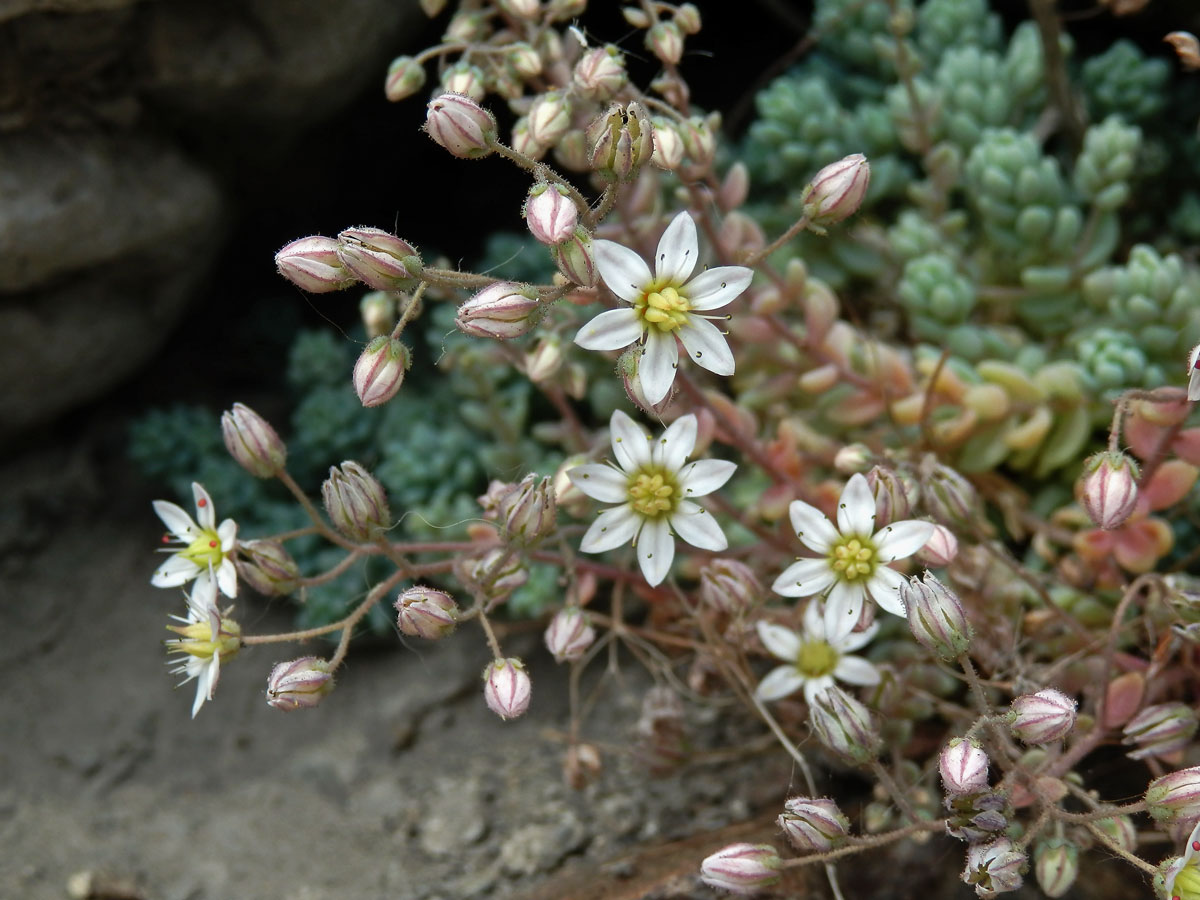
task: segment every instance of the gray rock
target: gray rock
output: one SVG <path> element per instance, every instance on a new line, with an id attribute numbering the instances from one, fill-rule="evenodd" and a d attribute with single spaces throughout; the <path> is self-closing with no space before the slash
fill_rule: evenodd
<path id="1" fill-rule="evenodd" d="M 453 854 L 478 841 L 486 834 L 488 825 L 481 783 L 477 778 L 465 775 L 460 779 L 440 779 L 437 783 L 434 797 L 429 800 L 426 813 L 419 827 L 418 843 L 425 852 L 440 856 Z"/>
<path id="2" fill-rule="evenodd" d="M 569 810 L 563 809 L 557 821 L 549 823 L 530 824 L 516 829 L 504 842 L 500 850 L 500 859 L 505 873 L 516 876 L 527 876 L 554 869 L 565 856 L 577 850 L 586 843 L 587 833 L 581 821 Z"/>

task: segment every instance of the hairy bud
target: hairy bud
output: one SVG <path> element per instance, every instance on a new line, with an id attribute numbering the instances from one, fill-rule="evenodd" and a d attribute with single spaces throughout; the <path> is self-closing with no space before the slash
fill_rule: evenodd
<path id="1" fill-rule="evenodd" d="M 797 850 L 803 852 L 827 852 L 844 843 L 851 825 L 834 800 L 826 798 L 817 799 L 802 797 L 794 797 L 785 802 L 784 811 L 777 819 L 777 823 Z"/>
<path id="2" fill-rule="evenodd" d="M 224 412 L 221 418 L 222 435 L 226 448 L 235 461 L 251 474 L 260 478 L 273 477 L 283 470 L 287 455 L 286 447 L 270 424 L 252 409 L 241 403 L 235 403 L 231 410 Z"/>
<path id="3" fill-rule="evenodd" d="M 917 558 L 926 565 L 937 567 L 946 567 L 956 558 L 958 551 L 958 542 L 954 534 L 943 525 L 937 524 L 934 528 L 933 534 L 922 549 L 917 552 Z"/>
<path id="4" fill-rule="evenodd" d="M 492 114 L 466 95 L 445 92 L 429 102 L 424 130 L 437 143 L 454 155 L 461 158 L 479 158 L 491 154 L 497 135 L 496 120 Z"/>
<path id="5" fill-rule="evenodd" d="M 611 181 L 630 181 L 653 154 L 653 126 L 643 107 L 637 101 L 624 106 L 614 105 L 605 113 L 592 122 L 587 131 L 588 144 L 591 149 L 591 164 L 593 169 L 604 178 Z"/>
<path id="6" fill-rule="evenodd" d="M 536 325 L 536 317 L 540 312 L 539 302 L 533 289 L 527 285 L 510 282 L 497 282 L 481 290 L 459 307 L 455 322 L 457 328 L 464 333 L 472 336 L 506 340 L 528 333 Z"/>
<path id="7" fill-rule="evenodd" d="M 778 882 L 781 876 L 779 870 L 783 862 L 773 847 L 764 844 L 736 843 L 725 847 L 702 860 L 699 877 L 707 885 L 742 895 L 749 895 Z"/>
<path id="8" fill-rule="evenodd" d="M 979 897 L 987 898 L 995 894 L 1017 890 L 1023 885 L 1023 874 L 1028 868 L 1028 856 L 1006 837 L 987 844 L 975 844 L 968 848 L 966 867 L 962 876 L 962 881 L 974 886 Z"/>
<path id="9" fill-rule="evenodd" d="M 1138 496 L 1137 483 L 1140 474 L 1137 464 L 1124 453 L 1107 451 L 1092 456 L 1085 462 L 1079 489 L 1080 500 L 1090 519 L 1099 527 L 1106 530 L 1116 529 L 1127 520 L 1134 510 Z"/>
<path id="10" fill-rule="evenodd" d="M 804 211 L 812 223 L 820 227 L 835 224 L 845 219 L 858 210 L 868 189 L 870 177 L 870 165 L 863 154 L 853 154 L 821 169 L 806 188 L 804 198 Z"/>
<path id="11" fill-rule="evenodd" d="M 624 87 L 627 81 L 624 58 L 616 47 L 611 44 L 585 51 L 574 68 L 573 79 L 576 92 L 583 98 L 600 102 L 607 102 Z"/>
<path id="12" fill-rule="evenodd" d="M 877 757 L 883 746 L 883 742 L 871 719 L 870 710 L 836 685 L 819 693 L 810 705 L 810 724 L 821 743 L 835 753 L 855 763 L 861 764 Z"/>
<path id="13" fill-rule="evenodd" d="M 977 793 L 988 789 L 988 778 L 989 758 L 977 741 L 955 738 L 940 752 L 938 766 L 945 790 L 949 794 L 961 795 Z"/>
<path id="14" fill-rule="evenodd" d="M 742 562 L 732 559 L 714 558 L 700 570 L 700 598 L 705 604 L 728 615 L 734 615 L 745 612 L 762 600 L 764 593 L 762 585 L 752 570 Z"/>
<path id="15" fill-rule="evenodd" d="M 1015 736 L 1027 744 L 1043 744 L 1063 739 L 1073 730 L 1076 720 L 1076 704 L 1074 700 L 1058 690 L 1048 688 L 1014 699 L 1011 705 L 1010 729 Z"/>
<path id="16" fill-rule="evenodd" d="M 570 281 L 585 287 L 593 287 L 597 282 L 598 277 L 591 235 L 581 226 L 576 228 L 572 235 L 552 248 L 552 256 L 561 274 Z"/>
<path id="17" fill-rule="evenodd" d="M 396 294 L 386 291 L 373 291 L 363 295 L 359 305 L 360 315 L 368 338 L 374 338 L 389 334 L 393 329 L 396 318 Z M 410 302 L 405 295 L 405 303 Z"/>
<path id="18" fill-rule="evenodd" d="M 658 22 L 649 29 L 645 37 L 645 46 L 649 50 L 664 63 L 670 65 L 676 65 L 682 57 L 684 43 L 681 29 L 673 22 Z"/>
<path id="19" fill-rule="evenodd" d="M 361 353 L 354 367 L 352 379 L 355 390 L 363 407 L 375 407 L 385 403 L 397 394 L 402 384 L 405 373 L 411 365 L 411 353 L 400 340 L 382 335 L 371 340 Z"/>
<path id="20" fill-rule="evenodd" d="M 537 97 L 532 104 L 527 115 L 529 136 L 536 144 L 546 148 L 553 147 L 567 132 L 571 123 L 571 104 L 564 93 L 557 91 L 551 91 Z"/>
<path id="21" fill-rule="evenodd" d="M 930 573 L 926 572 L 922 579 L 912 578 L 901 581 L 899 593 L 901 601 L 904 605 L 910 630 L 920 644 L 943 659 L 955 659 L 966 651 L 970 645 L 971 629 L 964 610 L 957 596 Z"/>
<path id="22" fill-rule="evenodd" d="M 541 478 L 531 473 L 500 498 L 497 507 L 499 521 L 503 524 L 505 537 L 510 541 L 523 546 L 535 544 L 544 537 L 553 532 L 556 521 L 556 505 L 550 477 Z"/>
<path id="23" fill-rule="evenodd" d="M 1147 707 L 1126 724 L 1123 730 L 1124 738 L 1123 743 L 1138 747 L 1127 754 L 1132 760 L 1168 755 L 1188 745 L 1197 731 L 1198 723 L 1195 711 L 1184 703 L 1166 703 Z"/>
<path id="24" fill-rule="evenodd" d="M 530 191 L 525 204 L 524 211 L 527 227 L 535 239 L 544 244 L 554 246 L 568 239 L 573 235 L 578 222 L 578 210 L 564 188 L 542 182 L 535 185 Z"/>
<path id="25" fill-rule="evenodd" d="M 501 718 L 506 720 L 518 717 L 525 713 L 529 706 L 531 695 L 531 681 L 522 661 L 516 658 L 497 658 L 487 666 L 483 674 L 485 700 L 489 708 Z"/>
<path id="26" fill-rule="evenodd" d="M 337 291 L 357 283 L 357 277 L 346 268 L 338 253 L 339 242 L 331 237 L 313 236 L 296 240 L 284 246 L 275 255 L 276 268 L 284 278 L 304 290 L 313 293 L 323 293 Z"/>
<path id="27" fill-rule="evenodd" d="M 424 86 L 426 79 L 426 74 L 423 66 L 410 56 L 399 56 L 390 63 L 385 82 L 385 95 L 389 101 L 397 102 L 415 94 Z"/>
<path id="28" fill-rule="evenodd" d="M 1076 880 L 1079 872 L 1078 849 L 1074 844 L 1060 839 L 1051 839 L 1038 842 L 1034 852 L 1034 869 L 1037 882 L 1042 891 L 1050 898 L 1058 898 L 1067 892 Z"/>
<path id="29" fill-rule="evenodd" d="M 1193 823 L 1200 819 L 1200 767 L 1189 767 L 1172 772 L 1151 781 L 1144 796 L 1148 811 L 1158 824 L 1165 826 L 1180 823 Z"/>
<path id="30" fill-rule="evenodd" d="M 345 229 L 338 235 L 338 255 L 346 269 L 367 285 L 377 290 L 398 290 L 408 284 L 422 272 L 422 261 L 416 250 L 406 241 L 381 229 L 366 227 Z"/>
<path id="31" fill-rule="evenodd" d="M 438 640 L 453 632 L 457 624 L 459 609 L 452 596 L 444 591 L 420 585 L 414 585 L 399 594 L 393 605 L 397 612 L 397 626 L 402 633 L 428 640 Z"/>
<path id="32" fill-rule="evenodd" d="M 362 541 L 373 540 L 391 525 L 390 512 L 383 487 L 364 467 L 353 461 L 344 461 L 340 467 L 331 467 L 328 479 L 321 485 L 325 508 L 335 527 L 349 538 Z"/>
<path id="33" fill-rule="evenodd" d="M 557 662 L 574 661 L 580 659 L 595 640 L 595 631 L 586 612 L 577 606 L 568 606 L 556 613 L 549 624 L 544 635 L 545 643 Z"/>
<path id="34" fill-rule="evenodd" d="M 253 589 L 266 596 L 286 596 L 298 588 L 300 575 L 296 562 L 279 541 L 263 539 L 237 542 L 238 557 L 235 562 L 239 577 Z"/>
<path id="35" fill-rule="evenodd" d="M 290 661 L 276 664 L 268 677 L 267 701 L 270 706 L 283 711 L 291 711 L 316 707 L 334 687 L 334 680 L 327 661 L 313 656 L 307 656 Z"/>

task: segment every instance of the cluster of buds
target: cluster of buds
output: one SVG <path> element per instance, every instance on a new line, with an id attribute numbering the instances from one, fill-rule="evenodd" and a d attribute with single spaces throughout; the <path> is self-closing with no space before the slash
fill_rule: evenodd
<path id="1" fill-rule="evenodd" d="M 291 711 L 316 707 L 335 685 L 328 661 L 312 656 L 307 656 L 292 661 L 275 664 L 268 678 L 267 701 L 270 706 L 285 711 Z"/>
<path id="2" fill-rule="evenodd" d="M 226 448 L 235 461 L 251 474 L 260 478 L 273 477 L 283 470 L 287 455 L 286 447 L 270 424 L 252 409 L 241 403 L 235 403 L 231 410 L 224 412 L 221 418 L 222 435 Z"/>
<path id="3" fill-rule="evenodd" d="M 433 588 L 417 585 L 402 591 L 394 603 L 397 614 L 397 626 L 402 633 L 430 640 L 436 640 L 448 635 L 455 629 L 459 615 L 459 609 L 453 598 L 446 592 Z"/>
<path id="4" fill-rule="evenodd" d="M 956 595 L 931 573 L 926 572 L 921 579 L 913 578 L 902 581 L 899 592 L 910 629 L 918 642 L 936 655 L 947 660 L 955 659 L 964 654 L 970 645 L 971 630 L 964 608 Z"/>
<path id="5" fill-rule="evenodd" d="M 387 335 L 381 335 L 370 340 L 356 361 L 353 371 L 352 380 L 357 396 L 364 407 L 373 407 L 381 405 L 392 399 L 399 391 L 406 372 L 411 366 L 411 354 L 407 346 L 398 339 Z"/>
<path id="6" fill-rule="evenodd" d="M 781 858 L 773 847 L 764 844 L 736 843 L 721 849 L 703 860 L 700 869 L 700 878 L 707 885 L 741 895 L 750 895 L 777 883 L 780 879 Z"/>
<path id="7" fill-rule="evenodd" d="M 531 681 L 522 661 L 517 658 L 497 658 L 485 668 L 483 675 L 485 700 L 489 708 L 501 718 L 506 720 L 518 717 L 525 713 L 529 706 L 531 695 Z"/>
<path id="8" fill-rule="evenodd" d="M 381 229 L 366 227 L 345 229 L 336 239 L 323 236 L 311 236 L 291 242 L 277 252 L 275 258 L 277 269 L 288 281 L 311 293 L 325 293 L 340 290 L 361 282 L 377 290 L 402 290 L 412 285 L 414 279 L 421 274 L 423 265 L 418 252 L 406 241 Z"/>
<path id="9" fill-rule="evenodd" d="M 833 799 L 819 798 L 794 797 L 785 802 L 784 811 L 777 819 L 777 823 L 797 850 L 803 852 L 825 852 L 834 849 L 844 843 L 849 833 L 850 823 Z"/>
<path id="10" fill-rule="evenodd" d="M 544 642 L 557 662 L 573 662 L 581 659 L 595 639 L 595 631 L 586 612 L 578 606 L 568 606 L 555 614 L 544 633 Z"/>
<path id="11" fill-rule="evenodd" d="M 235 560 L 238 576 L 253 589 L 266 596 L 286 596 L 296 590 L 300 582 L 300 574 L 296 562 L 280 542 L 273 540 L 238 541 L 237 550 L 240 557 Z"/>
<path id="12" fill-rule="evenodd" d="M 1106 451 L 1090 457 L 1085 463 L 1078 489 L 1080 501 L 1090 519 L 1096 526 L 1105 530 L 1115 530 L 1126 521 L 1133 512 L 1137 502 L 1139 470 L 1137 464 L 1123 452 Z"/>
<path id="13" fill-rule="evenodd" d="M 1191 707 L 1183 703 L 1172 702 L 1150 706 L 1144 709 L 1126 724 L 1123 730 L 1123 743 L 1136 746 L 1126 755 L 1133 759 L 1167 756 L 1184 748 L 1190 743 L 1199 725 L 1196 713 Z"/>
<path id="14" fill-rule="evenodd" d="M 1064 739 L 1073 729 L 1076 722 L 1076 702 L 1062 692 L 1048 688 L 1014 699 L 1007 717 L 1013 735 L 1027 744 L 1045 744 Z"/>
<path id="15" fill-rule="evenodd" d="M 374 540 L 391 525 L 390 511 L 382 485 L 356 461 L 344 461 L 340 467 L 331 467 L 328 479 L 321 485 L 325 508 L 334 526 L 344 535 L 354 540 L 365 541 Z"/>
<path id="16" fill-rule="evenodd" d="M 454 323 L 460 331 L 471 336 L 505 340 L 521 336 L 532 330 L 541 314 L 541 308 L 536 292 L 528 285 L 511 282 L 496 282 L 478 292 L 460 306 Z"/>

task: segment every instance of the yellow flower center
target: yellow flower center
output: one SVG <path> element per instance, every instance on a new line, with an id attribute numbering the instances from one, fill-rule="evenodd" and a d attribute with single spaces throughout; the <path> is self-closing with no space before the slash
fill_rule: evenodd
<path id="1" fill-rule="evenodd" d="M 628 490 L 632 508 L 640 516 L 652 519 L 661 517 L 674 511 L 679 499 L 679 489 L 674 474 L 660 468 L 644 468 L 629 479 Z"/>
<path id="2" fill-rule="evenodd" d="M 235 655 L 241 648 L 241 629 L 239 624 L 230 619 L 221 618 L 217 638 L 213 639 L 210 625 L 207 621 L 199 622 L 192 622 L 185 626 L 166 626 L 170 630 L 182 636 L 178 639 L 168 641 L 172 651 L 184 653 L 203 659 L 211 659 L 215 653 L 223 661 Z"/>
<path id="3" fill-rule="evenodd" d="M 844 537 L 832 547 L 828 557 L 833 571 L 843 580 L 852 582 L 871 578 L 877 564 L 875 548 L 868 539 L 857 537 Z"/>
<path id="4" fill-rule="evenodd" d="M 635 305 L 635 310 L 648 325 L 652 325 L 664 332 L 670 332 L 687 323 L 690 305 L 687 299 L 681 296 L 674 287 L 664 287 L 660 289 L 644 293 Z"/>
<path id="5" fill-rule="evenodd" d="M 815 640 L 803 644 L 795 663 L 797 670 L 806 677 L 815 678 L 832 674 L 838 662 L 839 654 L 829 643 L 823 640 Z"/>
<path id="6" fill-rule="evenodd" d="M 221 547 L 221 542 L 216 532 L 211 530 L 202 530 L 199 537 L 179 554 L 202 568 L 217 567 L 221 564 L 223 554 Z"/>
<path id="7" fill-rule="evenodd" d="M 1179 898 L 1179 900 L 1197 900 L 1200 896 L 1200 868 L 1190 864 L 1182 869 L 1176 876 L 1173 888 L 1173 898 Z"/>

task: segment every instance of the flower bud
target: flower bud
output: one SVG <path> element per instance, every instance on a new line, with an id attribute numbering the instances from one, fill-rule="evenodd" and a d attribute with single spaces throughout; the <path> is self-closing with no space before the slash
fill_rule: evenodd
<path id="1" fill-rule="evenodd" d="M 880 521 L 879 512 L 879 473 L 887 473 L 891 474 L 889 470 L 876 466 L 872 466 L 873 452 L 864 444 L 856 442 L 841 447 L 834 456 L 834 468 L 841 474 L 849 476 L 858 473 L 866 473 L 868 483 L 876 497 L 876 522 Z"/>
<path id="2" fill-rule="evenodd" d="M 676 65 L 682 57 L 684 43 L 682 34 L 678 26 L 673 22 L 658 22 L 648 30 L 644 40 L 646 48 L 664 63 L 668 65 Z"/>
<path id="3" fill-rule="evenodd" d="M 338 254 L 338 240 L 322 236 L 313 236 L 296 240 L 286 245 L 276 253 L 275 260 L 278 272 L 293 284 L 310 293 L 322 293 L 338 291 L 358 282 L 357 277 L 346 269 Z"/>
<path id="4" fill-rule="evenodd" d="M 1106 530 L 1116 529 L 1128 519 L 1135 507 L 1138 493 L 1137 484 L 1139 469 L 1135 462 L 1124 453 L 1108 451 L 1091 456 L 1085 463 L 1079 490 L 1081 502 L 1090 519 L 1099 527 Z"/>
<path id="5" fill-rule="evenodd" d="M 553 147 L 565 135 L 571 124 L 571 104 L 564 93 L 557 91 L 551 91 L 537 97 L 530 107 L 527 118 L 530 139 L 545 148 Z"/>
<path id="6" fill-rule="evenodd" d="M 487 18 L 481 11 L 469 8 L 458 10 L 452 17 L 443 35 L 443 41 L 449 43 L 471 43 L 482 40 L 487 37 L 489 29 Z"/>
<path id="7" fill-rule="evenodd" d="M 972 484 L 954 469 L 939 462 L 931 453 L 923 459 L 920 465 L 921 498 L 926 509 L 937 521 L 953 529 L 971 528 L 977 524 L 980 518 L 978 496 Z"/>
<path id="8" fill-rule="evenodd" d="M 1074 883 L 1078 875 L 1078 848 L 1072 843 L 1059 839 L 1039 841 L 1034 850 L 1034 869 L 1037 882 L 1042 891 L 1050 898 L 1060 898 Z"/>
<path id="9" fill-rule="evenodd" d="M 958 551 L 958 542 L 953 533 L 943 525 L 936 524 L 932 535 L 923 548 L 917 552 L 917 558 L 926 565 L 936 567 L 944 567 L 948 565 L 956 558 Z"/>
<path id="10" fill-rule="evenodd" d="M 1028 744 L 1044 744 L 1063 739 L 1073 730 L 1076 720 L 1076 704 L 1074 700 L 1058 690 L 1047 688 L 1012 700 L 1010 728 L 1015 737 Z"/>
<path id="11" fill-rule="evenodd" d="M 1151 781 L 1144 796 L 1148 812 L 1159 825 L 1166 826 L 1187 822 L 1192 823 L 1200 819 L 1200 767 L 1190 767 L 1175 771 Z"/>
<path id="12" fill-rule="evenodd" d="M 276 664 L 269 675 L 267 690 L 267 702 L 271 706 L 284 712 L 316 707 L 334 687 L 334 681 L 327 661 L 313 656 L 307 656 L 290 661 Z"/>
<path id="13" fill-rule="evenodd" d="M 677 386 L 673 383 L 667 394 L 656 404 L 648 403 L 639 373 L 640 365 L 643 355 L 641 347 L 636 345 L 621 354 L 618 358 L 616 366 L 617 373 L 620 378 L 627 397 L 636 407 L 654 416 L 660 416 L 670 405 L 678 391 Z"/>
<path id="14" fill-rule="evenodd" d="M 573 235 L 578 222 L 578 210 L 565 189 L 559 186 L 542 182 L 532 187 L 525 203 L 524 214 L 528 229 L 535 239 L 544 244 L 552 246 L 568 239 Z"/>
<path id="15" fill-rule="evenodd" d="M 947 832 L 952 836 L 973 844 L 990 840 L 1008 827 L 1011 810 L 1006 795 L 990 790 L 972 794 L 946 794 L 945 805 L 951 811 L 947 823 Z"/>
<path id="16" fill-rule="evenodd" d="M 595 631 L 586 612 L 576 606 L 568 606 L 556 613 L 549 624 L 544 635 L 545 643 L 557 662 L 574 661 L 580 659 L 595 640 Z"/>
<path id="17" fill-rule="evenodd" d="M 743 563 L 734 559 L 714 558 L 700 570 L 699 594 L 702 602 L 712 608 L 729 615 L 735 615 L 746 612 L 762 600 L 764 593 L 761 583 L 751 569 Z"/>
<path id="18" fill-rule="evenodd" d="M 926 572 L 922 579 L 912 578 L 902 580 L 899 591 L 910 629 L 920 644 L 943 659 L 955 659 L 967 651 L 970 643 L 971 630 L 966 614 L 957 596 L 930 573 Z"/>
<path id="19" fill-rule="evenodd" d="M 427 106 L 427 115 L 424 129 L 432 139 L 455 156 L 462 158 L 479 158 L 491 154 L 497 135 L 497 126 L 494 116 L 469 97 L 453 93 L 444 93 L 430 101 Z"/>
<path id="20" fill-rule="evenodd" d="M 378 290 L 396 290 L 412 281 L 422 271 L 422 262 L 418 253 L 409 243 L 381 229 L 366 227 L 344 229 L 338 236 L 338 255 L 346 269 L 367 285 Z"/>
<path id="21" fill-rule="evenodd" d="M 627 81 L 624 58 L 618 49 L 611 44 L 585 51 L 575 66 L 573 73 L 574 89 L 580 96 L 586 99 L 601 102 L 606 102 L 616 95 L 625 85 Z"/>
<path id="22" fill-rule="evenodd" d="M 850 828 L 849 820 L 841 811 L 834 800 L 826 798 L 815 799 L 803 797 L 794 797 L 785 802 L 784 811 L 777 819 L 777 823 L 797 850 L 803 852 L 827 852 L 844 843 Z"/>
<path id="23" fill-rule="evenodd" d="M 373 540 L 391 525 L 390 512 L 382 485 L 355 461 L 344 461 L 340 467 L 331 467 L 329 477 L 321 486 L 325 508 L 334 526 L 349 538 L 362 541 Z"/>
<path id="24" fill-rule="evenodd" d="M 510 282 L 497 282 L 481 290 L 460 306 L 455 321 L 457 328 L 465 334 L 502 340 L 518 337 L 530 331 L 536 323 L 536 314 L 541 311 L 535 291 L 527 285 Z"/>
<path id="25" fill-rule="evenodd" d="M 875 498 L 876 508 L 875 527 L 879 528 L 896 521 L 906 520 L 912 517 L 912 509 L 919 490 L 911 478 L 887 467 L 875 465 L 866 472 L 867 482 Z"/>
<path id="26" fill-rule="evenodd" d="M 520 717 L 528 709 L 531 695 L 531 681 L 521 660 L 516 658 L 496 658 L 483 672 L 485 701 L 490 709 L 504 720 Z"/>
<path id="27" fill-rule="evenodd" d="M 587 0 L 546 0 L 547 11 L 552 21 L 569 21 L 577 18 L 582 15 L 587 5 Z"/>
<path id="28" fill-rule="evenodd" d="M 699 9 L 692 3 L 685 3 L 677 7 L 674 14 L 673 20 L 682 32 L 689 35 L 698 33 L 701 29 L 701 18 Z"/>
<path id="29" fill-rule="evenodd" d="M 863 154 L 853 154 L 821 169 L 806 188 L 804 198 L 804 212 L 812 223 L 820 227 L 831 225 L 844 220 L 858 210 L 867 191 L 870 178 L 870 165 Z"/>
<path id="30" fill-rule="evenodd" d="M 872 723 L 870 712 L 866 707 L 836 685 L 817 694 L 810 706 L 810 724 L 817 737 L 827 748 L 850 761 L 861 764 L 877 757 L 882 748 L 882 739 Z"/>
<path id="31" fill-rule="evenodd" d="M 449 594 L 438 589 L 417 585 L 402 591 L 393 603 L 397 613 L 397 626 L 402 633 L 428 640 L 437 640 L 450 634 L 455 629 L 459 614 L 458 606 Z"/>
<path id="32" fill-rule="evenodd" d="M 441 76 L 440 82 L 444 92 L 460 94 L 468 97 L 478 104 L 484 98 L 486 91 L 483 71 L 478 67 L 461 61 L 444 70 Z"/>
<path id="33" fill-rule="evenodd" d="M 540 14 L 540 7 L 539 0 L 499 0 L 499 6 L 505 12 L 514 17 L 530 20 L 538 18 Z"/>
<path id="34" fill-rule="evenodd" d="M 1126 755 L 1133 760 L 1168 755 L 1187 746 L 1197 731 L 1198 723 L 1196 714 L 1192 708 L 1182 703 L 1167 703 L 1147 707 L 1126 724 L 1123 730 L 1124 744 L 1137 746 L 1136 750 L 1131 751 Z"/>
<path id="35" fill-rule="evenodd" d="M 411 353 L 400 340 L 382 335 L 371 340 L 364 349 L 355 364 L 352 378 L 356 393 L 364 407 L 373 407 L 381 405 L 394 397 L 400 388 L 406 371 L 411 365 Z"/>
<path id="36" fill-rule="evenodd" d="M 700 869 L 700 878 L 707 885 L 742 895 L 750 895 L 761 889 L 777 883 L 781 878 L 779 870 L 783 862 L 773 847 L 764 844 L 736 843 L 725 847 L 703 860 Z"/>
<path id="37" fill-rule="evenodd" d="M 597 282 L 598 274 L 596 266 L 591 236 L 581 225 L 567 240 L 558 244 L 552 248 L 552 256 L 561 274 L 570 281 L 584 287 L 593 287 Z"/>
<path id="38" fill-rule="evenodd" d="M 412 57 L 408 56 L 399 56 L 390 63 L 385 83 L 385 95 L 389 101 L 397 102 L 414 94 L 424 86 L 426 79 L 426 74 L 423 66 Z"/>
<path id="39" fill-rule="evenodd" d="M 522 79 L 530 79 L 539 75 L 543 70 L 542 60 L 538 53 L 530 44 L 523 42 L 511 44 L 505 55 L 505 60 L 514 73 Z"/>
<path id="40" fill-rule="evenodd" d="M 696 169 L 705 170 L 712 165 L 716 152 L 716 137 L 713 126 L 720 121 L 712 116 L 705 118 L 690 117 L 680 131 L 684 144 L 686 155 Z"/>
<path id="41" fill-rule="evenodd" d="M 287 455 L 286 447 L 269 423 L 249 407 L 241 403 L 235 403 L 232 409 L 223 413 L 221 419 L 222 436 L 227 450 L 237 463 L 255 477 L 265 478 L 274 476 L 284 469 Z"/>
<path id="42" fill-rule="evenodd" d="M 1162 40 L 1172 46 L 1185 69 L 1193 70 L 1200 69 L 1200 39 L 1190 32 L 1180 30 L 1168 33 Z M 1196 396 L 1188 399 L 1198 399 Z"/>
<path id="43" fill-rule="evenodd" d="M 535 384 L 547 383 L 559 373 L 563 360 L 562 340 L 556 335 L 546 335 L 538 340 L 533 349 L 525 354 L 522 360 L 526 376 Z"/>
<path id="44" fill-rule="evenodd" d="M 1027 869 L 1028 859 L 1025 853 L 1005 837 L 987 844 L 976 844 L 968 847 L 966 867 L 962 876 L 962 881 L 975 886 L 978 897 L 989 897 L 993 894 L 1018 890 L 1023 884 L 1022 874 Z"/>
<path id="45" fill-rule="evenodd" d="M 989 759 L 978 742 L 954 737 L 939 755 L 939 770 L 946 793 L 956 795 L 973 794 L 988 789 L 988 777 Z"/>
<path id="46" fill-rule="evenodd" d="M 540 479 L 532 473 L 526 476 L 500 499 L 498 505 L 498 518 L 503 525 L 506 539 L 521 546 L 531 546 L 542 538 L 553 532 L 556 522 L 556 507 L 550 477 Z"/>
<path id="47" fill-rule="evenodd" d="M 391 333 L 395 323 L 397 303 L 393 292 L 383 291 L 371 291 L 362 297 L 359 307 L 365 330 L 369 338 L 373 338 Z"/>
<path id="48" fill-rule="evenodd" d="M 494 603 L 498 603 L 528 581 L 529 573 L 521 558 L 501 547 L 495 547 L 478 556 L 458 558 L 454 571 L 461 581 L 474 586 Z"/>
<path id="49" fill-rule="evenodd" d="M 590 160 L 592 168 L 605 179 L 612 181 L 630 181 L 650 158 L 653 152 L 653 127 L 642 106 L 635 101 L 625 106 L 613 104 L 607 112 L 594 120 L 587 130 L 587 142 L 591 150 Z"/>
<path id="50" fill-rule="evenodd" d="M 521 116 L 514 123 L 509 144 L 515 151 L 532 159 L 540 160 L 548 148 L 534 140 L 529 129 L 529 121 L 527 116 Z"/>
<path id="51" fill-rule="evenodd" d="M 1122 849 L 1130 853 L 1136 850 L 1138 843 L 1138 832 L 1131 817 L 1127 815 L 1121 815 L 1094 821 L 1093 824 Z"/>
<path id="52" fill-rule="evenodd" d="M 238 541 L 237 548 L 239 555 L 235 562 L 239 578 L 259 593 L 268 596 L 284 596 L 291 593 L 298 587 L 300 575 L 296 562 L 280 542 L 273 540 Z"/>
<path id="53" fill-rule="evenodd" d="M 656 118 L 652 120 L 653 132 L 653 144 L 652 163 L 659 168 L 670 171 L 677 169 L 682 163 L 685 152 L 685 147 L 683 139 L 679 131 L 673 123 L 663 118 Z"/>

